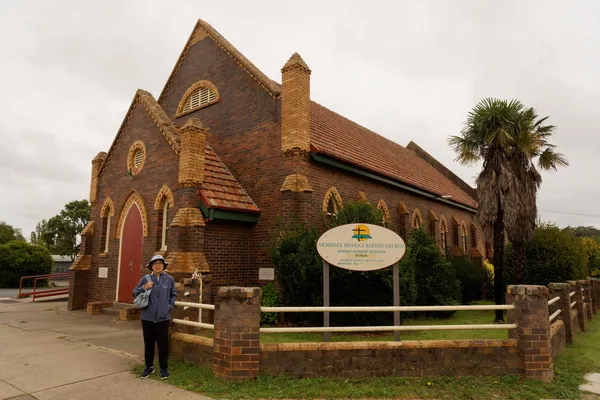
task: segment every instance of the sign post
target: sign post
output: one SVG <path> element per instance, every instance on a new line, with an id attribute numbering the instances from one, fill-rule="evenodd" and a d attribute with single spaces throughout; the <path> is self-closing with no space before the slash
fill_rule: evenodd
<path id="1" fill-rule="evenodd" d="M 399 261 L 403 256 L 406 250 L 405 244 L 402 238 L 394 232 L 381 226 L 369 224 L 346 224 L 332 229 L 324 233 L 317 242 L 317 250 L 323 260 L 324 307 L 329 307 L 329 264 L 355 271 L 370 271 L 382 269 L 393 265 L 393 306 L 399 306 Z M 400 315 L 399 311 L 394 311 L 394 326 L 400 326 Z M 329 327 L 329 311 L 324 311 L 324 328 Z M 324 332 L 323 341 L 329 341 L 329 332 Z M 394 331 L 395 340 L 400 340 L 399 331 Z"/>

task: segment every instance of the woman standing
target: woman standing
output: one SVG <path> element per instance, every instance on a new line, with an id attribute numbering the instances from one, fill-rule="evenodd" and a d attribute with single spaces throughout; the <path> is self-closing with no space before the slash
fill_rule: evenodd
<path id="1" fill-rule="evenodd" d="M 162 255 L 154 255 L 146 266 L 152 273 L 143 277 L 133 290 L 133 298 L 146 290 L 151 290 L 147 307 L 142 309 L 141 316 L 145 348 L 145 369 L 140 378 L 144 379 L 155 372 L 154 363 L 155 342 L 158 344 L 158 353 L 161 379 L 169 378 L 168 365 L 168 335 L 170 320 L 170 310 L 175 306 L 176 292 L 174 278 L 164 271 L 169 267 L 166 261 Z"/>

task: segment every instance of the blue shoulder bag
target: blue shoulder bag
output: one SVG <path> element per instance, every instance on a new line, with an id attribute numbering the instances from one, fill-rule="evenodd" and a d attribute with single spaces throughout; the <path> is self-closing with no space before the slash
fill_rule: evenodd
<path id="1" fill-rule="evenodd" d="M 135 297 L 134 302 L 138 307 L 142 309 L 148 306 L 149 296 L 151 292 L 152 288 L 146 290 Z M 148 273 L 145 277 L 147 281 L 147 283 L 151 283 L 151 279 L 149 274 Z"/>

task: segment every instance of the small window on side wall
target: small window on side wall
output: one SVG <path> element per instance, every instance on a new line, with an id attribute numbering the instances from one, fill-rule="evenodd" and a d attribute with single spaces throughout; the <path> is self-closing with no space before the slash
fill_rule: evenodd
<path id="1" fill-rule="evenodd" d="M 220 98 L 218 91 L 214 85 L 208 81 L 204 80 L 195 83 L 185 92 L 181 99 L 176 113 L 176 117 L 179 117 L 183 115 L 197 110 L 218 102 Z"/>

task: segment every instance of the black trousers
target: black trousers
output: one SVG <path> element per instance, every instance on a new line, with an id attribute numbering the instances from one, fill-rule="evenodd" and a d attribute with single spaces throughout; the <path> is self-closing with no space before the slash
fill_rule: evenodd
<path id="1" fill-rule="evenodd" d="M 169 321 L 156 322 L 142 320 L 142 324 L 145 348 L 145 364 L 147 368 L 153 366 L 154 362 L 155 343 L 158 344 L 159 365 L 161 369 L 168 369 L 168 341 Z"/>

